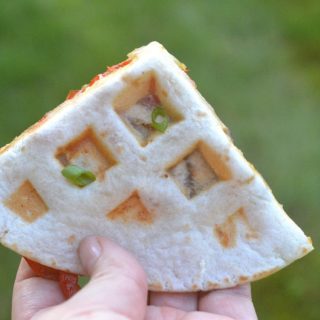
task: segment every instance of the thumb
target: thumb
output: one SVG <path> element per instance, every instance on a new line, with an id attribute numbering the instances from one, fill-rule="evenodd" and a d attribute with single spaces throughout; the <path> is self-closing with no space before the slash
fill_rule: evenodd
<path id="1" fill-rule="evenodd" d="M 116 316 L 124 317 L 134 320 L 139 320 L 144 318 L 147 300 L 147 283 L 145 274 L 142 268 L 133 256 L 117 245 L 109 240 L 99 237 L 89 237 L 82 241 L 79 248 L 79 254 L 82 265 L 91 278 L 89 283 L 69 301 L 77 310 L 81 305 L 81 315 L 83 315 L 83 310 L 87 311 L 91 314 L 96 311 L 109 313 L 113 315 L 112 319 L 118 318 Z"/>

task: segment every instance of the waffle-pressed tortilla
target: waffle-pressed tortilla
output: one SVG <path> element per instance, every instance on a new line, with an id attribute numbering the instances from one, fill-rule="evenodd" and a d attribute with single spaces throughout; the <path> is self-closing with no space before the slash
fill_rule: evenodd
<path id="1" fill-rule="evenodd" d="M 312 250 L 311 242 L 283 210 L 264 181 L 233 144 L 225 127 L 185 73 L 184 66 L 166 51 L 160 44 L 154 42 L 129 54 L 129 59 L 114 72 L 100 75 L 86 87 L 53 111 L 11 143 L 0 150 L 0 239 L 2 244 L 22 255 L 48 266 L 81 274 L 82 270 L 77 253 L 79 241 L 88 235 L 101 235 L 112 239 L 135 254 L 147 273 L 150 289 L 158 291 L 193 291 L 227 287 L 261 278 L 282 268 Z M 93 172 L 97 180 L 83 188 L 73 185 L 60 172 L 67 164 L 76 164 Z M 169 121 L 169 126 L 163 133 L 152 128 L 151 113 L 159 105 L 163 106 Z"/>

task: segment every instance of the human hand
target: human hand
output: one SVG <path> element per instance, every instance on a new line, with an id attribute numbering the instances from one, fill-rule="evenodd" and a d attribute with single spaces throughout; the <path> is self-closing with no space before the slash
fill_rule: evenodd
<path id="1" fill-rule="evenodd" d="M 148 293 L 145 273 L 134 257 L 123 249 L 112 242 L 103 238 L 89 237 L 82 242 L 79 249 L 80 260 L 91 279 L 88 284 L 71 298 L 67 301 L 63 296 L 57 282 L 36 277 L 26 262 L 22 259 L 15 282 L 13 294 L 12 320 L 69 320 L 73 319 L 110 320 L 253 320 L 257 319 L 251 298 L 250 285 L 244 285 L 229 289 L 215 290 L 205 293 L 152 293 Z"/>

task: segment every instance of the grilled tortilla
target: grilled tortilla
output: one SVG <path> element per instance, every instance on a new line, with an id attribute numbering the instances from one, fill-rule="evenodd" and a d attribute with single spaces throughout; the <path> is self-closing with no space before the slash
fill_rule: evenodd
<path id="1" fill-rule="evenodd" d="M 107 236 L 133 253 L 147 272 L 150 291 L 193 291 L 229 287 L 264 277 L 284 267 L 312 250 L 311 241 L 287 215 L 259 174 L 234 145 L 228 134 L 228 130 L 219 119 L 212 108 L 199 93 L 185 71 L 185 66 L 168 53 L 159 43 L 154 42 L 129 54 L 129 59 L 97 76 L 78 92 L 72 92 L 66 101 L 0 151 L 0 240 L 3 245 L 30 259 L 51 267 L 79 274 L 83 272 L 77 253 L 80 240 L 89 235 Z M 80 187 L 61 173 L 72 164 L 89 172 L 95 178 Z"/>

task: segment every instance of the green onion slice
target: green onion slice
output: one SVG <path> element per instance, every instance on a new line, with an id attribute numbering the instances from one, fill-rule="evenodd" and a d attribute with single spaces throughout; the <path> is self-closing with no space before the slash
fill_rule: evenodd
<path id="1" fill-rule="evenodd" d="M 159 107 L 154 108 L 151 115 L 152 120 L 152 124 L 151 124 L 153 128 L 163 133 L 167 128 L 169 124 L 169 118 L 166 113 L 164 109 L 165 108 Z"/>
<path id="2" fill-rule="evenodd" d="M 90 184 L 96 180 L 95 176 L 92 172 L 75 165 L 67 165 L 61 172 L 63 176 L 67 179 L 73 184 L 79 187 L 84 187 Z"/>

